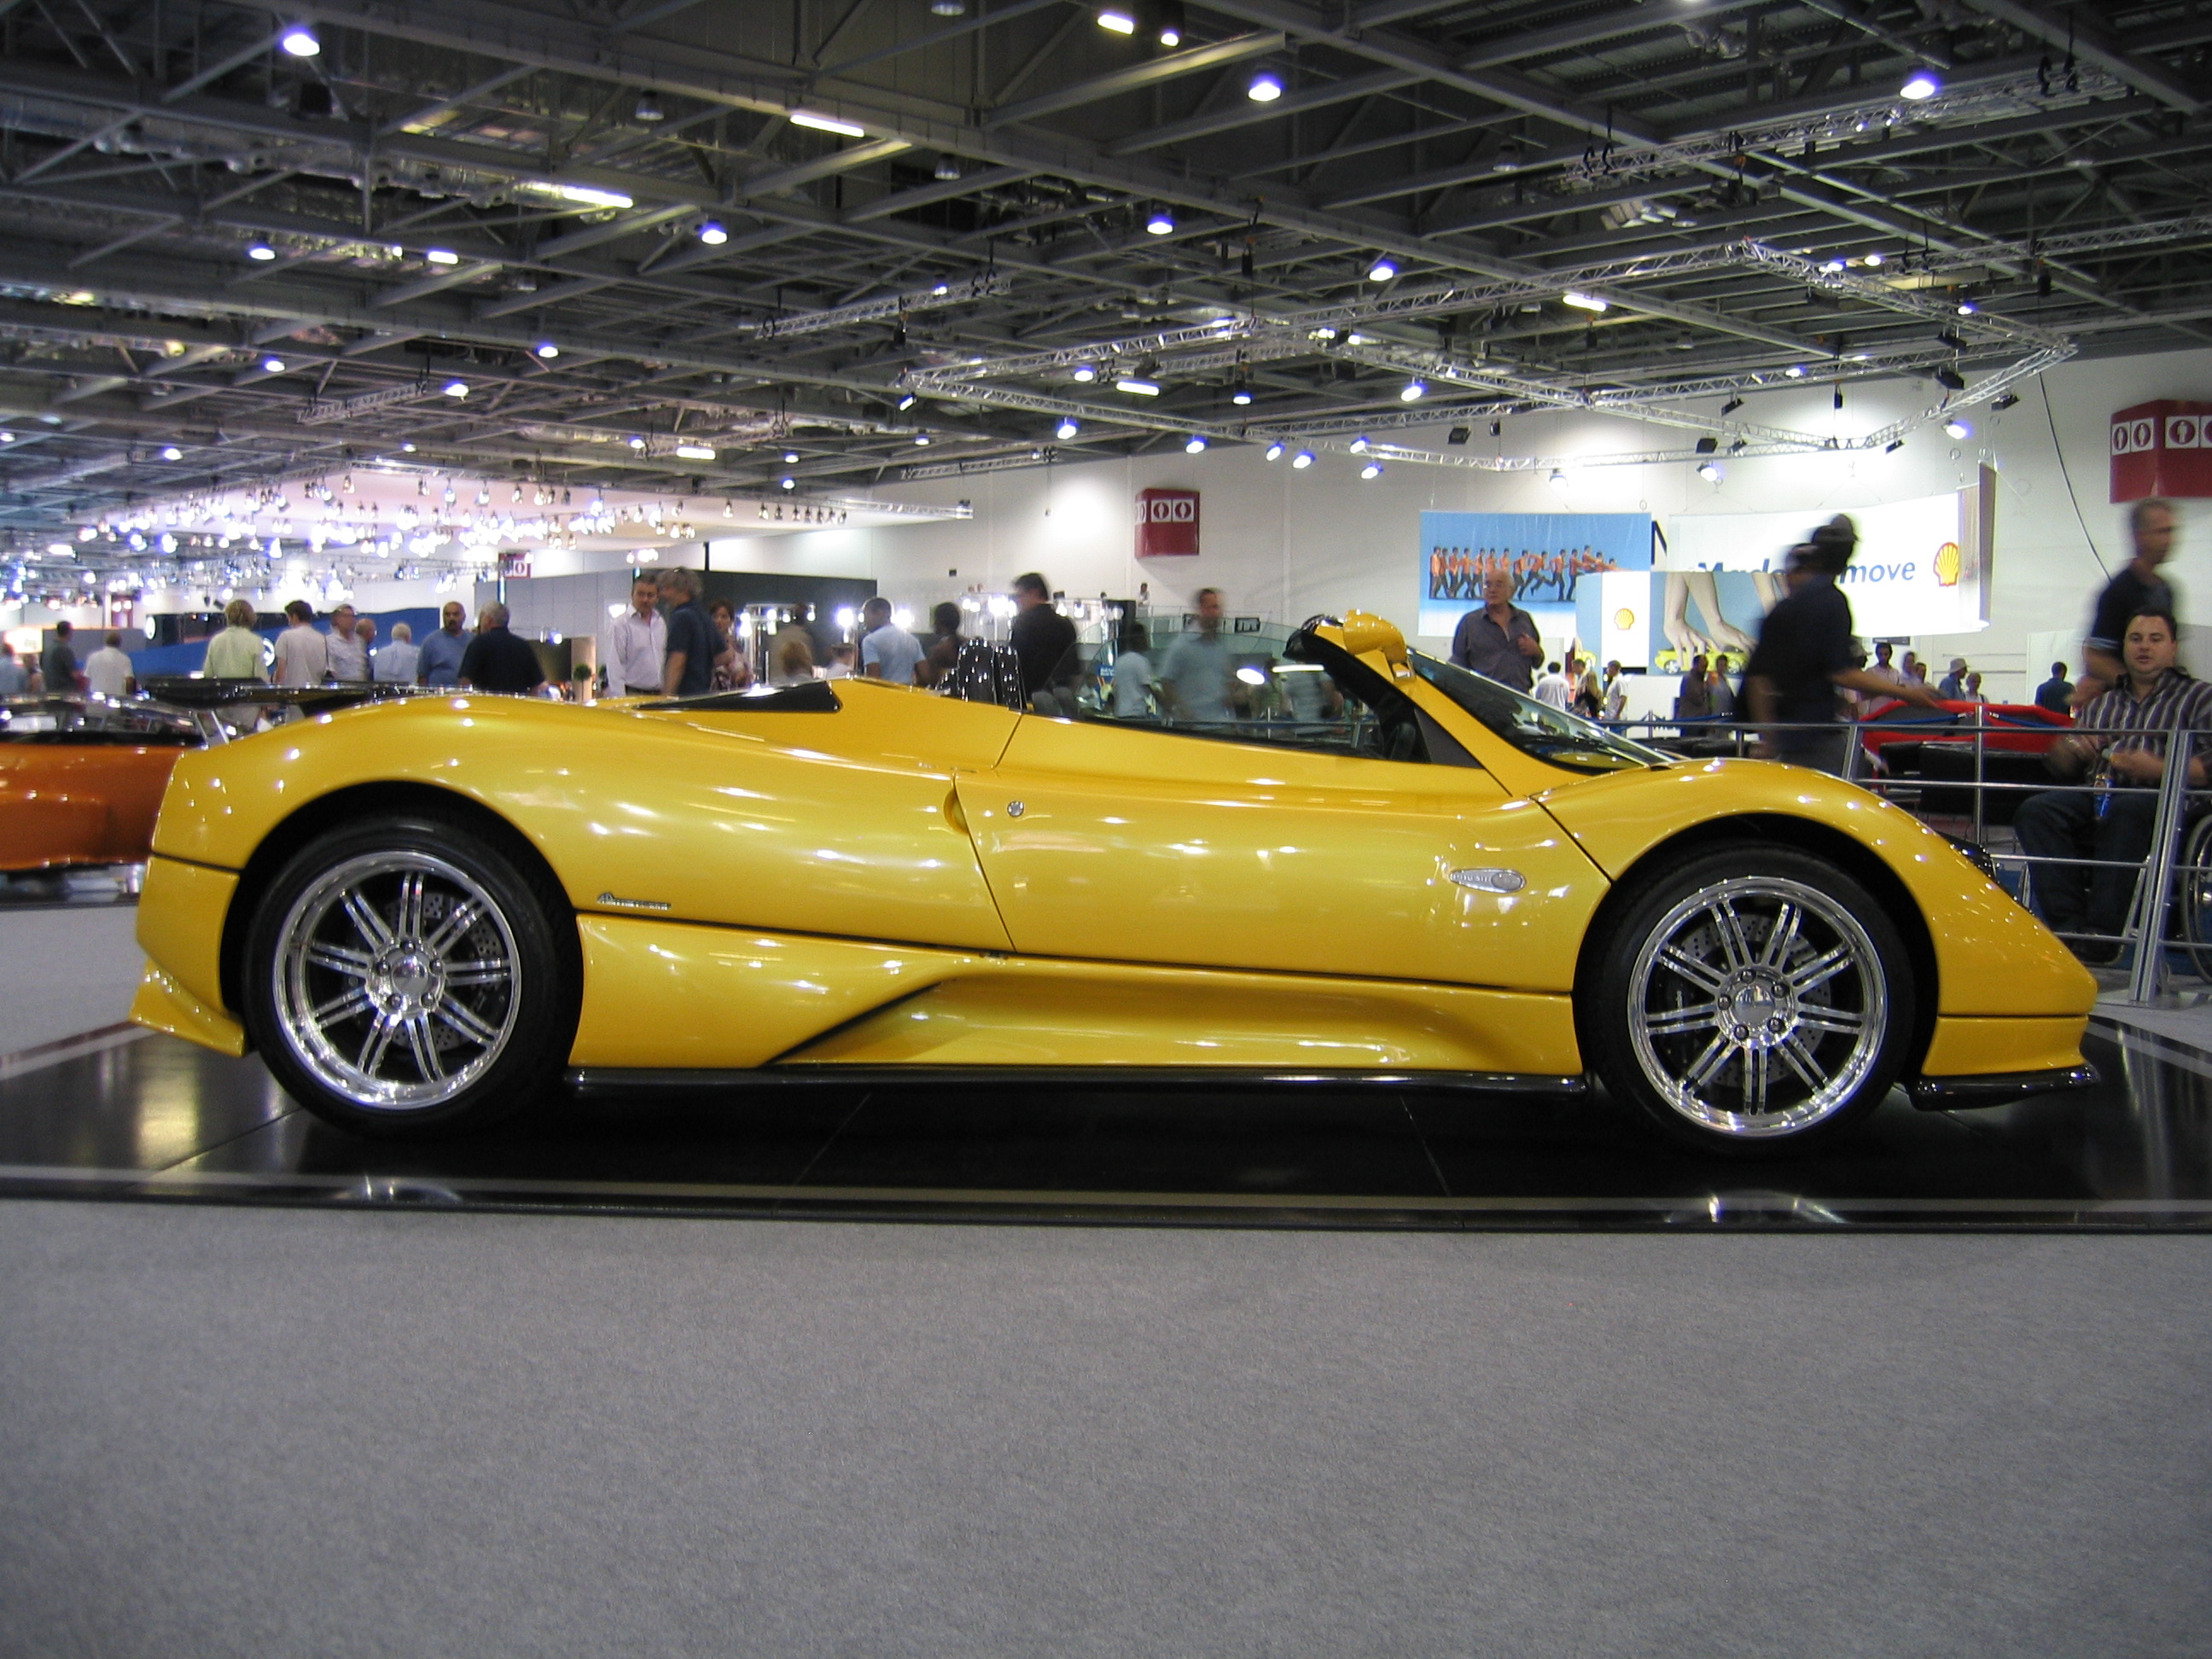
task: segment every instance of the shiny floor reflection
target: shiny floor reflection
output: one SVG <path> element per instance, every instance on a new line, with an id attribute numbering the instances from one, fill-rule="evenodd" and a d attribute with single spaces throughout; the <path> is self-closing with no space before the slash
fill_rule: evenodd
<path id="1" fill-rule="evenodd" d="M 2167 1040 L 2098 1024 L 2087 1051 L 2106 1079 L 2098 1092 L 1970 1113 L 1920 1114 L 1895 1097 L 1856 1138 L 1826 1155 L 1745 1161 L 1692 1158 L 1658 1146 L 1598 1099 L 1569 1104 L 1409 1091 L 859 1088 L 832 1084 L 682 1098 L 556 1099 L 493 1133 L 424 1145 L 363 1140 L 331 1130 L 296 1109 L 255 1060 L 228 1060 L 165 1037 L 119 1030 L 0 1065 L 0 1192 L 58 1195 L 944 1218 L 1422 1226 L 1890 1226 L 2190 1227 L 2212 1225 L 2212 1056 Z"/>

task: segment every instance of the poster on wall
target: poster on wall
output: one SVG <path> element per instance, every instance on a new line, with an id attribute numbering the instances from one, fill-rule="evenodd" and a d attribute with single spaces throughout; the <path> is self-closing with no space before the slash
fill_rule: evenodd
<path id="1" fill-rule="evenodd" d="M 1842 580 L 1859 636 L 1901 638 L 1979 631 L 1987 625 L 1995 478 L 1985 468 L 1978 486 L 1966 490 L 1850 510 L 1860 536 L 1857 553 Z M 1663 669 L 1695 651 L 1748 652 L 1782 588 L 1787 552 L 1830 515 L 1817 507 L 1793 513 L 1680 515 L 1668 521 L 1656 564 L 1664 578 L 1654 581 L 1650 646 L 1653 665 Z"/>
<path id="2" fill-rule="evenodd" d="M 1574 635 L 1578 597 L 1606 572 L 1648 571 L 1652 568 L 1652 520 L 1646 514 L 1497 514 L 1430 511 L 1421 514 L 1419 635 L 1449 637 L 1466 612 L 1481 606 L 1483 578 L 1492 570 L 1504 570 L 1516 580 L 1516 604 L 1531 612 L 1547 641 Z"/>

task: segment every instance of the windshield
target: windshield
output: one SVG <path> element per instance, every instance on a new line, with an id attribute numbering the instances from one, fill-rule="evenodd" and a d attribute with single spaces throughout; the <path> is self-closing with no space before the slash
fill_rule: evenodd
<path id="1" fill-rule="evenodd" d="M 1589 720 L 1553 708 L 1456 665 L 1417 653 L 1408 653 L 1413 672 L 1492 732 L 1522 751 L 1548 763 L 1583 773 L 1602 773 L 1674 764 L 1675 757 L 1619 737 Z"/>

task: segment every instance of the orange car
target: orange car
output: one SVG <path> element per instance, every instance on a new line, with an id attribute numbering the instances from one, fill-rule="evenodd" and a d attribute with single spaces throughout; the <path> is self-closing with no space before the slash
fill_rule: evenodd
<path id="1" fill-rule="evenodd" d="M 59 696 L 10 699 L 0 704 L 0 871 L 13 872 L 143 862 L 149 856 L 155 818 L 172 769 L 179 754 L 209 742 L 209 729 L 198 714 L 155 704 Z"/>

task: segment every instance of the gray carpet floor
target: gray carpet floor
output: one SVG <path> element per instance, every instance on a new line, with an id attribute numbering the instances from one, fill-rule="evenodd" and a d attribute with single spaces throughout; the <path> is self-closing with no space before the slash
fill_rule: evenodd
<path id="1" fill-rule="evenodd" d="M 0 1651 L 9 1655 L 1993 1655 L 2203 1654 L 2211 1644 L 2212 1243 L 2183 1237 L 1454 1236 L 953 1227 L 230 1210 L 0 1202 Z"/>
<path id="2" fill-rule="evenodd" d="M 135 906 L 0 909 L 0 1055 L 125 1020 L 140 978 L 145 957 L 135 940 Z"/>

